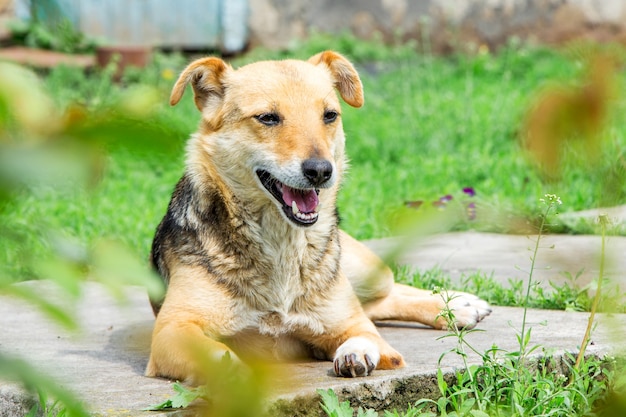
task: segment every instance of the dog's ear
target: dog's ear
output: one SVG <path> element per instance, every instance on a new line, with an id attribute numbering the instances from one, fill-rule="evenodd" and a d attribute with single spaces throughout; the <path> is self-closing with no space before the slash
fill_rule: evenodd
<path id="1" fill-rule="evenodd" d="M 232 67 L 219 58 L 211 57 L 196 60 L 190 64 L 184 69 L 173 87 L 170 98 L 170 104 L 175 105 L 179 102 L 183 95 L 187 84 L 191 84 L 194 91 L 194 100 L 197 108 L 202 111 L 206 108 L 211 98 L 215 98 L 222 99 L 224 92 L 222 80 L 224 73 Z"/>
<path id="2" fill-rule="evenodd" d="M 344 56 L 332 51 L 324 51 L 312 57 L 307 61 L 315 65 L 325 65 L 329 70 L 333 78 L 335 88 L 338 90 L 345 102 L 354 107 L 361 107 L 364 102 L 363 86 L 356 70 L 352 64 Z"/>

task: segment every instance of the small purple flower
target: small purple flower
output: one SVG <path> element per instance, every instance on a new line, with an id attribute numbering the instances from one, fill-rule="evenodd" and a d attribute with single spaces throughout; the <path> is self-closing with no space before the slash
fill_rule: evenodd
<path id="1" fill-rule="evenodd" d="M 453 198 L 453 196 L 449 194 L 447 195 L 440 197 L 439 202 L 444 203 L 444 204 L 452 200 Z"/>
<path id="2" fill-rule="evenodd" d="M 463 189 L 463 193 L 464 193 L 470 197 L 472 197 L 476 195 L 475 191 L 473 187 L 466 187 L 464 188 Z"/>

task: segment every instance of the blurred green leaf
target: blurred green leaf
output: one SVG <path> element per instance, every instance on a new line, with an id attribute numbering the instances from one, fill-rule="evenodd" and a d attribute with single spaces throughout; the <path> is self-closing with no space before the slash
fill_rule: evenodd
<path id="1" fill-rule="evenodd" d="M 116 148 L 125 148 L 147 153 L 172 149 L 178 141 L 178 134 L 157 118 L 157 92 L 151 87 L 128 89 L 106 104 L 90 110 L 79 105 L 59 106 L 54 104 L 34 72 L 13 64 L 0 63 L 0 210 L 15 209 L 15 204 L 20 198 L 35 204 L 38 200 L 34 198 L 47 189 L 59 191 L 59 198 L 66 191 L 73 191 L 94 183 L 101 178 L 106 163 L 106 151 Z M 0 294 L 11 296 L 28 303 L 54 322 L 71 330 L 79 329 L 74 307 L 81 294 L 81 282 L 88 277 L 98 279 L 121 300 L 126 285 L 139 285 L 145 287 L 150 295 L 156 297 L 163 292 L 162 283 L 143 262 L 137 260 L 125 246 L 111 241 L 100 241 L 89 250 L 81 243 L 70 241 L 62 229 L 55 234 L 50 231 L 54 227 L 49 219 L 37 219 L 37 225 L 23 224 L 24 220 L 18 216 L 15 221 L 1 225 L 0 248 L 8 251 L 7 260 L 23 264 L 13 269 L 26 271 L 26 275 L 46 278 L 55 283 L 54 291 L 58 291 L 60 301 L 52 302 L 40 287 L 13 283 L 19 278 L 10 273 L 12 266 L 0 267 Z M 0 351 L 0 379 L 20 381 L 27 387 L 57 400 L 63 407 L 52 412 L 70 416 L 88 415 L 73 396 L 60 388 L 58 384 L 30 367 L 27 363 L 6 357 Z M 28 33 L 27 37 L 38 36 L 37 42 L 53 43 L 58 40 L 42 28 Z M 46 248 L 45 256 L 31 255 L 29 241 L 40 240 Z M 109 82 L 101 84 L 101 88 L 112 87 Z"/>
<path id="2" fill-rule="evenodd" d="M 31 134 L 40 133 L 45 135 L 55 131 L 59 124 L 59 115 L 50 98 L 43 90 L 41 82 L 34 72 L 18 65 L 0 61 L 0 101 L 2 110 L 0 122 L 0 135 L 7 127 L 7 122 L 14 121 L 19 128 L 25 132 Z M 0 137 L 1 143 L 4 138 Z"/>
<path id="3" fill-rule="evenodd" d="M 123 287 L 129 285 L 135 285 L 144 287 L 152 298 L 157 299 L 162 296 L 164 289 L 162 281 L 145 263 L 138 261 L 136 257 L 123 245 L 115 241 L 101 240 L 94 248 L 91 255 L 91 273 L 94 278 L 106 286 L 113 295 L 120 300 L 124 299 Z"/>
<path id="4" fill-rule="evenodd" d="M 76 187 L 84 185 L 86 180 L 94 176 L 97 155 L 90 156 L 82 147 L 74 146 L 70 143 L 33 146 L 29 145 L 4 145 L 0 143 L 0 184 L 4 184 L 5 191 L 16 190 L 35 186 Z"/>
<path id="5" fill-rule="evenodd" d="M 78 324 L 73 314 L 72 307 L 68 305 L 60 306 L 49 301 L 46 297 L 49 294 L 39 294 L 33 287 L 17 284 L 0 287 L 0 294 L 14 296 L 30 303 L 41 311 L 50 319 L 70 330 L 78 330 Z"/>
<path id="6" fill-rule="evenodd" d="M 36 270 L 39 277 L 52 280 L 62 289 L 65 295 L 73 299 L 77 299 L 82 291 L 80 285 L 84 278 L 86 270 L 83 264 L 77 263 L 61 257 L 54 257 L 49 259 L 39 261 L 36 265 Z"/>

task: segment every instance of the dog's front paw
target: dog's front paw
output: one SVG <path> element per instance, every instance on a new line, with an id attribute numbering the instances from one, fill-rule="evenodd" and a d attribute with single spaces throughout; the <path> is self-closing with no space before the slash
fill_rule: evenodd
<path id="1" fill-rule="evenodd" d="M 485 301 L 474 295 L 460 292 L 445 292 L 441 294 L 444 305 L 444 311 L 442 315 L 438 320 L 438 327 L 445 329 L 455 326 L 459 328 L 472 329 L 483 319 L 490 314 L 492 310 L 489 304 Z M 445 314 L 445 308 L 450 310 L 452 314 Z"/>
<path id="2" fill-rule="evenodd" d="M 375 369 L 380 359 L 380 355 L 378 347 L 371 341 L 363 337 L 352 337 L 345 342 L 337 349 L 334 359 L 334 371 L 337 376 L 354 377 L 367 376 Z"/>

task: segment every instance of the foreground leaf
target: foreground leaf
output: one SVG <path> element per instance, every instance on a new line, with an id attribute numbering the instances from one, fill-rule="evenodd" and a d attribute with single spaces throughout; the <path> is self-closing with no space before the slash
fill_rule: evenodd
<path id="1" fill-rule="evenodd" d="M 326 391 L 324 390 L 318 389 L 317 392 L 322 398 L 322 402 L 321 407 L 328 417 L 353 417 L 353 410 L 348 400 L 340 403 L 337 396 L 334 391 L 330 389 Z"/>
<path id="2" fill-rule="evenodd" d="M 174 396 L 159 404 L 152 405 L 144 409 L 144 411 L 157 411 L 170 409 L 185 408 L 189 406 L 195 400 L 203 398 L 207 398 L 208 393 L 205 386 L 201 386 L 196 388 L 190 388 L 186 387 L 179 382 L 175 382 L 172 387 L 176 393 Z"/>

